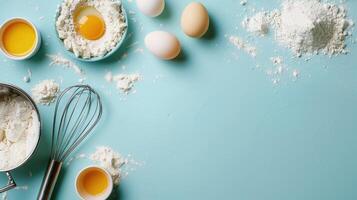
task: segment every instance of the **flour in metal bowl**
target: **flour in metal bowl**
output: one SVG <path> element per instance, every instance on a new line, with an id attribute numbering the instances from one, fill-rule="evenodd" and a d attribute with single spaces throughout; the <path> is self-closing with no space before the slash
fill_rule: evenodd
<path id="1" fill-rule="evenodd" d="M 28 100 L 18 94 L 12 93 L 5 88 L 0 90 L 0 169 L 1 171 L 13 169 L 25 161 L 33 152 L 38 142 L 39 136 L 40 124 L 37 112 L 36 111 Z"/>

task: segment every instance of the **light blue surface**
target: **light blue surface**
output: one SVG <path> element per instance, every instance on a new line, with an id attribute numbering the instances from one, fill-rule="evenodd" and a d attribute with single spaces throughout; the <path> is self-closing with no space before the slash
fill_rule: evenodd
<path id="1" fill-rule="evenodd" d="M 237 50 L 228 43 L 225 34 L 234 34 L 246 37 L 246 33 L 239 25 L 244 16 L 244 7 L 239 5 L 239 0 L 203 0 L 209 12 L 212 26 L 208 37 L 198 40 L 186 37 L 179 29 L 179 20 L 182 9 L 190 0 L 167 0 L 164 16 L 152 19 L 144 16 L 138 12 L 130 17 L 129 37 L 122 50 L 107 60 L 96 63 L 75 62 L 86 71 L 87 82 L 99 90 L 104 102 L 104 117 L 94 134 L 77 152 L 91 153 L 99 145 L 107 145 L 124 154 L 131 154 L 136 160 L 143 161 L 144 165 L 124 178 L 116 193 L 122 200 L 153 199 L 226 199 L 257 200 L 353 200 L 357 199 L 357 163 L 356 159 L 357 145 L 357 125 L 356 120 L 357 85 L 356 46 L 348 43 L 349 55 L 330 59 L 320 55 L 307 62 L 289 57 L 293 56 L 285 49 L 276 46 L 271 39 L 258 39 L 254 42 L 259 51 L 256 61 L 242 51 Z M 43 45 L 38 54 L 30 60 L 21 62 L 10 61 L 1 56 L 1 67 L 0 80 L 16 84 L 27 91 L 42 79 L 63 79 L 62 88 L 76 83 L 79 77 L 69 70 L 50 66 L 46 54 L 64 53 L 64 49 L 54 39 L 53 20 L 58 1 L 36 0 L 25 1 L 19 0 L 6 1 L 1 0 L 0 21 L 16 16 L 27 17 L 39 27 L 43 37 Z M 19 185 L 28 185 L 28 190 L 13 190 L 8 193 L 9 199 L 34 199 L 39 189 L 46 163 L 53 106 L 40 106 L 44 128 L 39 149 L 29 163 L 14 172 L 14 177 Z M 146 33 L 157 29 L 166 30 L 176 34 L 182 44 L 184 55 L 176 61 L 160 61 L 146 51 L 142 54 L 136 48 L 144 48 L 143 39 Z M 297 81 L 286 80 L 275 87 L 263 71 L 253 70 L 258 62 L 263 66 L 271 66 L 269 56 L 285 55 L 287 65 L 297 67 L 301 72 L 301 78 Z M 103 77 L 108 70 L 118 73 L 140 72 L 144 79 L 135 85 L 137 92 L 124 97 L 111 85 L 105 82 Z M 63 170 L 55 192 L 56 199 L 75 199 L 74 180 L 76 173 L 91 162 L 78 160 Z M 255 4 L 257 8 L 272 8 L 277 6 L 279 1 L 265 0 L 249 0 L 249 4 Z M 351 18 L 357 21 L 357 1 L 351 0 L 347 2 Z M 21 81 L 30 68 L 33 74 L 32 81 L 28 84 Z M 124 2 L 128 11 L 137 11 L 134 3 Z M 119 59 L 124 53 L 128 53 L 127 57 Z M 137 40 L 138 44 L 126 49 Z M 157 79 L 158 74 L 164 77 Z M 4 176 L 1 183 L 6 182 Z"/>

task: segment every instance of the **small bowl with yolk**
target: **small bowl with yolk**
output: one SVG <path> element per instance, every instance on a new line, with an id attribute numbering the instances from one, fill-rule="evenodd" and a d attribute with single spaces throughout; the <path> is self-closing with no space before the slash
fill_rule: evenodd
<path id="1" fill-rule="evenodd" d="M 29 58 L 36 54 L 39 49 L 41 42 L 41 38 L 40 33 L 34 24 L 32 24 L 29 20 L 22 18 L 12 18 L 6 21 L 1 25 L 0 30 L 0 48 L 4 55 L 9 58 L 15 60 L 24 60 Z"/>
<path id="2" fill-rule="evenodd" d="M 95 43 L 100 46 L 100 42 L 108 42 L 102 39 L 107 38 L 107 27 L 108 25 L 101 13 L 95 8 L 91 6 L 81 5 L 76 5 L 74 9 L 70 20 L 73 20 L 75 34 L 87 41 L 91 44 Z M 88 58 L 76 55 L 73 51 L 73 49 L 69 49 L 66 47 L 66 52 L 71 56 L 78 60 L 86 62 L 92 62 L 99 61 L 105 59 L 115 53 L 119 49 L 126 37 L 128 28 L 128 18 L 124 8 L 122 4 L 120 4 L 121 10 L 124 20 L 126 24 L 126 27 L 119 41 L 116 42 L 115 46 L 103 55 L 99 56 L 92 56 Z M 64 39 L 61 39 L 59 32 L 55 26 L 56 34 L 61 44 L 65 46 Z M 60 7 L 56 14 L 55 21 L 55 25 L 56 23 L 61 11 L 61 7 Z"/>
<path id="3" fill-rule="evenodd" d="M 75 187 L 78 195 L 81 199 L 86 200 L 98 200 L 107 199 L 110 195 L 112 191 L 113 187 L 113 181 L 111 176 L 104 168 L 97 166 L 88 166 L 81 170 L 78 174 L 75 181 Z"/>

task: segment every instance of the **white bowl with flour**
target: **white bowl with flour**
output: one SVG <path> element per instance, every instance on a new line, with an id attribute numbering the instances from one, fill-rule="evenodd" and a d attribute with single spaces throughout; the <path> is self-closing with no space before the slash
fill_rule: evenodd
<path id="1" fill-rule="evenodd" d="M 28 94 L 16 86 L 0 83 L 0 172 L 6 172 L 9 179 L 9 185 L 0 189 L 3 193 L 3 189 L 7 190 L 16 186 L 16 185 L 9 172 L 9 171 L 19 167 L 25 163 L 31 157 L 39 143 L 41 128 L 39 112 L 34 102 Z"/>

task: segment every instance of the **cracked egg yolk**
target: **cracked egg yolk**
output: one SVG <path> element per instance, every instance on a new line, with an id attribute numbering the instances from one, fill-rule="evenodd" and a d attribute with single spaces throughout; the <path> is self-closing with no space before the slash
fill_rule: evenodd
<path id="1" fill-rule="evenodd" d="M 76 29 L 76 30 L 80 35 L 86 39 L 91 40 L 96 40 L 100 39 L 103 35 L 105 31 L 105 24 L 103 19 L 100 13 L 93 7 L 85 6 L 87 7 L 81 7 L 77 9 L 74 15 L 74 21 Z"/>

